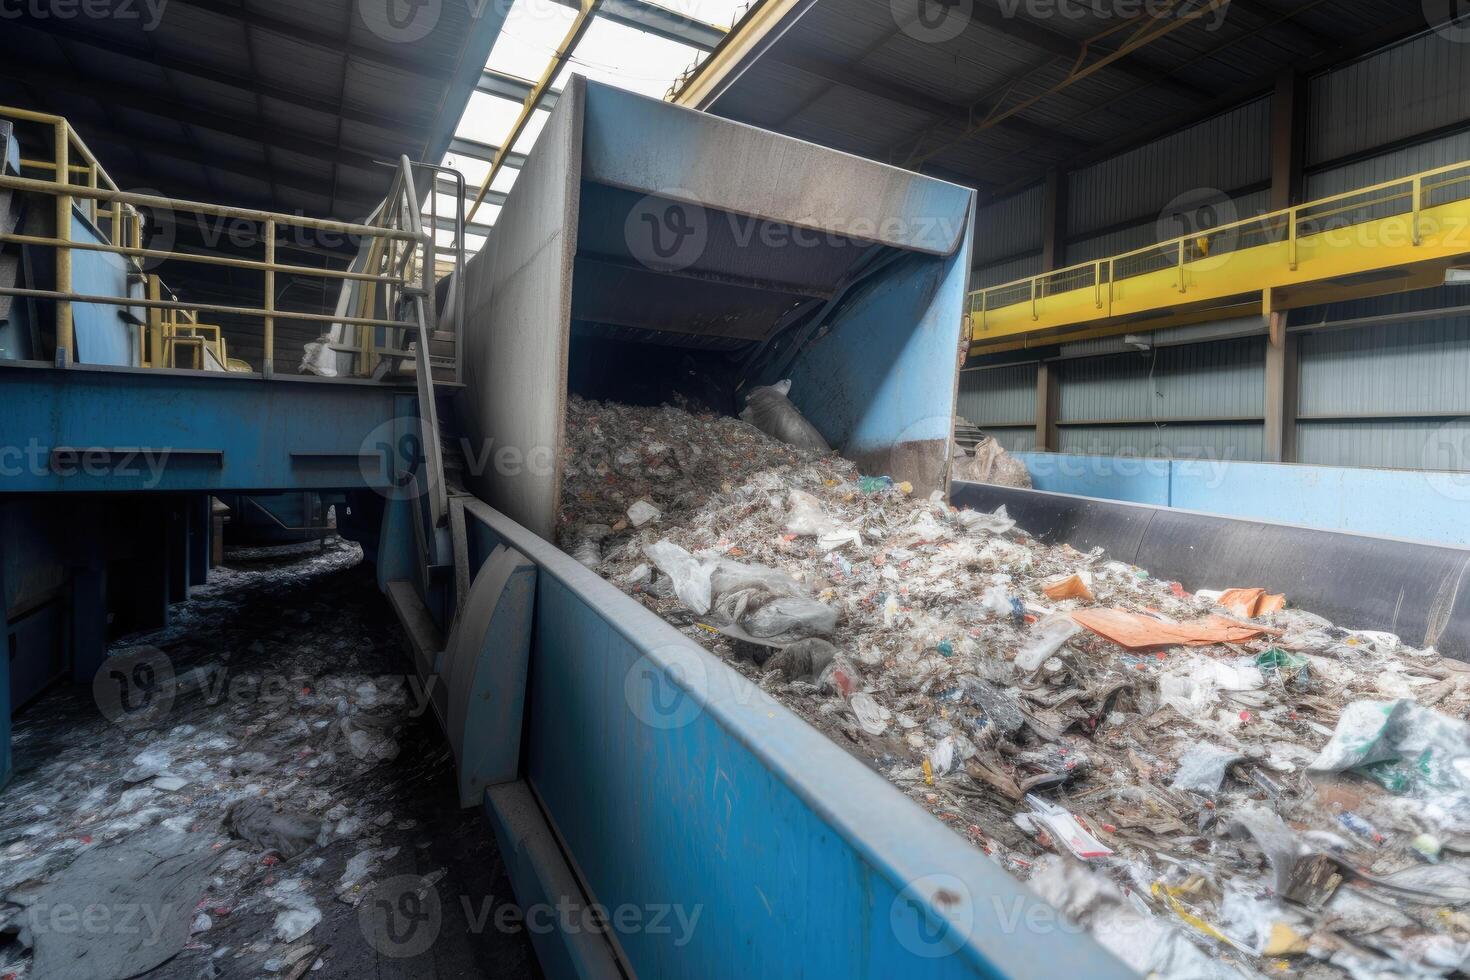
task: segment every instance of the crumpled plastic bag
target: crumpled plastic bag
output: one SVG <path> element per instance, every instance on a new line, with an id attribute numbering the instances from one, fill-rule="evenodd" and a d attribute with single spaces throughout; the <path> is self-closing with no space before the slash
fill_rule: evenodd
<path id="1" fill-rule="evenodd" d="M 665 539 L 645 547 L 644 552 L 657 568 L 671 580 L 675 594 L 688 608 L 700 615 L 708 613 L 711 607 L 713 591 L 712 580 L 715 563 L 697 559 L 683 548 Z"/>
<path id="2" fill-rule="evenodd" d="M 1069 640 L 1082 631 L 1067 613 L 1053 613 L 1040 621 L 1027 637 L 1027 644 L 1016 654 L 1015 663 L 1020 670 L 1028 672 L 1036 670 Z"/>
<path id="3" fill-rule="evenodd" d="M 740 414 L 740 418 L 778 440 L 801 449 L 825 453 L 831 451 L 831 447 L 817 429 L 808 421 L 788 398 L 792 382 L 788 379 L 771 386 L 756 387 L 748 393 L 746 406 Z"/>
<path id="4" fill-rule="evenodd" d="M 1016 521 L 1010 518 L 1005 505 L 1001 505 L 995 512 L 991 513 L 967 509 L 956 513 L 955 522 L 968 531 L 982 531 L 997 535 L 1006 534 L 1016 526 Z"/>
<path id="5" fill-rule="evenodd" d="M 1182 755 L 1170 788 L 1176 790 L 1190 791 L 1208 795 L 1218 793 L 1230 766 L 1243 760 L 1245 756 L 1240 753 L 1205 742 L 1198 742 L 1191 745 Z"/>
<path id="6" fill-rule="evenodd" d="M 1392 792 L 1426 799 L 1450 795 L 1448 810 L 1462 809 L 1470 795 L 1470 726 L 1407 698 L 1388 701 L 1356 701 L 1343 710 L 1334 734 L 1308 768 L 1314 771 L 1357 770 Z M 1458 808 L 1453 798 L 1460 797 Z"/>
<path id="7" fill-rule="evenodd" d="M 746 564 L 719 557 L 701 559 L 666 539 L 644 548 L 644 552 L 673 583 L 675 595 L 698 615 L 716 614 L 717 618 L 736 625 L 750 638 L 780 645 L 809 637 L 829 635 L 836 627 L 838 611 L 810 597 L 800 583 L 782 571 L 755 564 Z"/>
<path id="8" fill-rule="evenodd" d="M 802 597 L 782 597 L 767 602 L 736 620 L 746 631 L 755 637 L 782 642 L 832 634 L 836 627 L 838 615 L 836 610 L 814 599 Z"/>
<path id="9" fill-rule="evenodd" d="M 827 515 L 818 500 L 811 494 L 798 490 L 792 490 L 788 495 L 789 512 L 783 528 L 789 533 L 806 537 L 816 537 L 822 550 L 830 552 L 851 544 L 861 547 L 862 541 L 861 534 L 857 529 L 845 526 Z"/>

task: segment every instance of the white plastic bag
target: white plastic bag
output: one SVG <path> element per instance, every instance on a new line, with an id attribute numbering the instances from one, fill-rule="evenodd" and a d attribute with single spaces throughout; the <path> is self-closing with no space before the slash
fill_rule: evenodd
<path id="1" fill-rule="evenodd" d="M 645 547 L 644 553 L 673 583 L 674 591 L 680 600 L 695 613 L 702 615 L 708 612 L 711 606 L 713 592 L 712 585 L 713 563 L 700 561 L 683 548 L 666 539 Z"/>

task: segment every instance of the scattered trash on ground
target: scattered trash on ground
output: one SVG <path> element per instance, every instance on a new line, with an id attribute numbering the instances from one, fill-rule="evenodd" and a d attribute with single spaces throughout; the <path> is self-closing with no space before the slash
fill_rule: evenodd
<path id="1" fill-rule="evenodd" d="M 171 703 L 153 727 L 133 729 L 108 722 L 88 685 L 57 687 L 14 719 L 15 776 L 0 802 L 0 933 L 0 976 L 21 980 L 67 978 L 315 977 L 382 974 L 355 905 L 377 883 L 406 874 L 430 876 L 452 862 L 461 878 L 444 891 L 446 917 L 459 907 L 449 894 L 511 897 L 488 828 L 476 811 L 460 811 L 449 751 L 434 719 L 421 715 L 423 692 L 407 679 L 402 635 L 357 547 L 334 538 L 297 547 L 234 549 L 189 602 L 174 606 L 170 628 L 121 639 L 113 651 L 151 649 L 149 668 L 177 679 Z M 509 976 L 529 975 L 531 950 L 525 937 L 446 924 L 433 955 L 463 976 L 494 947 Z M 405 976 L 422 967 L 406 959 Z"/>
<path id="2" fill-rule="evenodd" d="M 559 543 L 570 551 L 595 535 L 600 557 L 589 566 L 761 686 L 1071 916 L 1135 970 L 1171 977 L 1450 975 L 1470 965 L 1470 858 L 1470 668 L 1382 633 L 1344 629 L 1255 587 L 1193 593 L 1122 562 L 1032 540 L 1005 514 L 964 513 L 832 454 L 801 450 L 736 419 L 666 407 L 634 407 L 571 398 Z M 627 512 L 640 499 L 658 509 L 659 520 L 637 526 Z"/>

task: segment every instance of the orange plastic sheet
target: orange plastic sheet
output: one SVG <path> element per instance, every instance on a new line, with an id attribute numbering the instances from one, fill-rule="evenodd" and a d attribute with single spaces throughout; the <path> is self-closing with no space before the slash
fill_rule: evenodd
<path id="1" fill-rule="evenodd" d="M 1091 601 L 1095 601 L 1095 597 L 1080 575 L 1075 574 L 1052 581 L 1043 585 L 1043 592 L 1050 598 L 1054 600 L 1061 600 L 1075 598 Z"/>
<path id="2" fill-rule="evenodd" d="M 1197 622 L 1170 624 L 1148 616 L 1119 609 L 1090 609 L 1073 612 L 1071 616 L 1076 623 L 1127 649 L 1180 645 L 1201 646 L 1219 643 L 1246 641 L 1269 631 L 1263 628 L 1233 621 L 1221 616 L 1211 616 Z"/>
<path id="3" fill-rule="evenodd" d="M 1268 594 L 1263 588 L 1234 588 L 1223 591 L 1216 603 L 1238 617 L 1249 619 L 1285 608 L 1286 602 L 1284 594 Z"/>

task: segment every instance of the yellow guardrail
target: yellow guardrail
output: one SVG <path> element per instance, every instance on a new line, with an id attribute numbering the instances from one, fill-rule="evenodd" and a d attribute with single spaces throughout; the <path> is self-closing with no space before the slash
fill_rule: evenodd
<path id="1" fill-rule="evenodd" d="M 1442 284 L 1445 269 L 1470 255 L 1470 162 L 1462 162 L 1276 211 L 1099 260 L 976 291 L 969 300 L 971 354 L 992 353 L 1259 312 L 1264 314 L 1326 302 L 1346 300 Z"/>
<path id="2" fill-rule="evenodd" d="M 55 250 L 54 290 L 0 287 L 0 294 L 52 301 L 55 309 L 56 364 L 65 367 L 75 359 L 73 304 L 97 304 L 147 310 L 147 323 L 137 326 L 141 367 L 206 367 L 211 356 L 222 370 L 249 371 L 250 365 L 230 357 L 219 326 L 200 322 L 200 314 L 233 315 L 262 321 L 265 376 L 273 374 L 275 323 L 281 319 L 358 328 L 356 374 L 367 377 L 376 366 L 379 353 L 396 354 L 403 343 L 380 345 L 375 338 L 379 327 L 403 332 L 413 324 L 391 317 L 410 289 L 421 288 L 416 273 L 433 262 L 434 245 L 421 229 L 412 231 L 400 208 L 384 207 L 373 224 L 351 223 L 121 191 L 64 117 L 0 105 L 0 116 L 51 129 L 52 159 L 21 159 L 21 177 L 0 173 L 0 188 L 55 198 L 55 231 L 51 236 L 0 232 L 0 241 Z M 259 227 L 265 260 L 142 246 L 142 208 L 246 221 Z M 261 304 L 253 306 L 181 302 L 156 275 L 147 274 L 144 259 L 219 266 L 261 272 Z M 372 244 L 367 267 L 356 271 L 280 263 L 275 259 L 278 231 L 289 226 L 364 238 Z M 139 279 L 147 284 L 144 296 L 86 295 L 74 291 L 71 258 L 76 249 L 124 255 Z M 276 302 L 276 275 L 360 282 L 347 315 L 279 309 Z M 79 241 L 72 236 L 73 208 L 79 204 L 104 241 Z M 26 170 L 45 172 L 46 180 L 23 175 Z"/>

